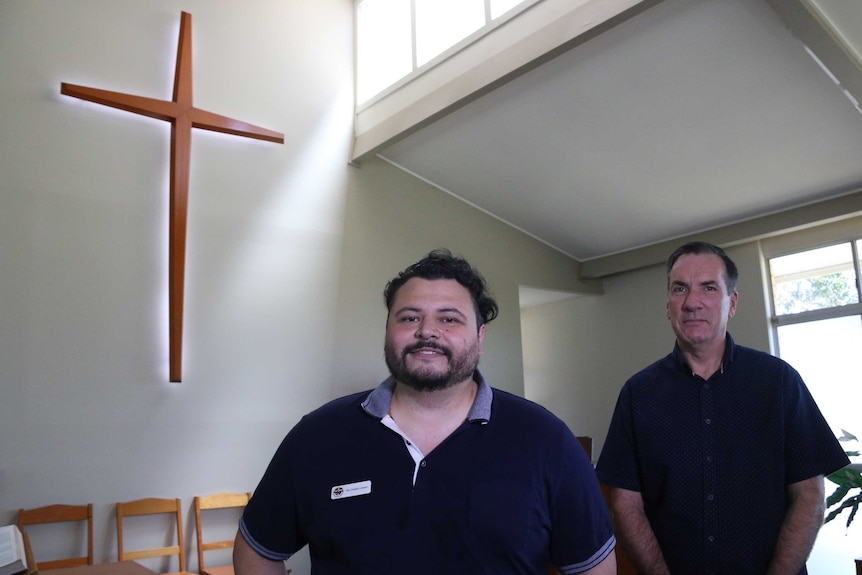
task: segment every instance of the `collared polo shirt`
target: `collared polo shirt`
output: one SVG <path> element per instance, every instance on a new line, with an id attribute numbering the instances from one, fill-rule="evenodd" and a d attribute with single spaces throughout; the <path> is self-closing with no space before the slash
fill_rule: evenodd
<path id="1" fill-rule="evenodd" d="M 542 407 L 511 394 L 490 388 L 476 371 L 479 388 L 467 420 L 430 453 L 416 464 L 405 445 L 405 438 L 380 422 L 388 411 L 394 385 L 391 378 L 376 389 L 335 400 L 304 417 L 286 436 L 243 514 L 239 527 L 246 541 L 264 557 L 282 561 L 308 543 L 314 575 L 358 575 L 521 574 L 546 575 L 552 562 L 565 574 L 579 573 L 595 566 L 613 552 L 615 542 L 607 512 L 591 463 L 565 424 Z"/>
<path id="2" fill-rule="evenodd" d="M 692 372 L 678 346 L 667 356 L 632 377 L 622 388 L 597 468 L 600 482 L 641 493 L 646 513 L 672 573 L 715 575 L 763 575 L 767 570 L 788 505 L 787 485 L 819 475 L 827 475 L 849 462 L 796 370 L 773 355 L 736 345 L 728 333 L 722 367 L 706 381 Z"/>

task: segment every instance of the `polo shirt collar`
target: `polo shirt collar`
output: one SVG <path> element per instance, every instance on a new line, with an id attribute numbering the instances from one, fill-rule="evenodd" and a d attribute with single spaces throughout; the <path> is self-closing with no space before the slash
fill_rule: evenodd
<path id="1" fill-rule="evenodd" d="M 730 333 L 726 331 L 726 343 L 722 363 L 725 370 L 731 364 L 734 358 L 736 345 Z M 690 373 L 691 371 L 687 361 L 681 351 L 678 342 L 675 342 L 674 348 L 672 355 L 677 364 L 683 369 Z"/>
<path id="2" fill-rule="evenodd" d="M 389 412 L 393 392 L 396 383 L 394 377 L 390 376 L 371 392 L 361 405 L 365 412 L 374 417 L 381 419 Z M 485 381 L 479 370 L 475 370 L 473 376 L 478 385 L 477 393 L 467 419 L 470 423 L 486 423 L 490 420 L 493 395 L 492 389 Z"/>

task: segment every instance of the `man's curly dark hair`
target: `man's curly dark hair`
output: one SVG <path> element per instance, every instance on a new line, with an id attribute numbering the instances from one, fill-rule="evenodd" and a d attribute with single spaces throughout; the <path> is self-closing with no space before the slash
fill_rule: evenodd
<path id="1" fill-rule="evenodd" d="M 387 309 L 390 313 L 397 292 L 407 281 L 415 277 L 428 280 L 453 279 L 467 289 L 471 296 L 479 327 L 490 322 L 498 316 L 498 305 L 488 291 L 486 282 L 482 275 L 465 260 L 455 256 L 448 249 L 437 249 L 432 251 L 424 258 L 408 267 L 387 283 L 383 294 Z"/>

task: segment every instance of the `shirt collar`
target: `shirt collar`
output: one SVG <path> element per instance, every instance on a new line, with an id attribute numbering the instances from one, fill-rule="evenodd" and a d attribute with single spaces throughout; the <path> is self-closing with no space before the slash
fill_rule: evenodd
<path id="1" fill-rule="evenodd" d="M 468 415 L 467 420 L 472 423 L 486 424 L 490 420 L 493 395 L 493 390 L 485 381 L 479 370 L 475 370 L 473 376 L 474 381 L 478 384 L 477 393 Z M 381 419 L 389 412 L 393 391 L 396 383 L 394 377 L 390 376 L 377 387 L 371 391 L 361 405 L 365 412 L 374 417 Z"/>
<path id="2" fill-rule="evenodd" d="M 726 331 L 726 343 L 721 365 L 722 365 L 722 370 L 727 369 L 734 359 L 735 349 L 735 343 L 730 333 Z M 672 355 L 678 365 L 690 372 L 690 369 L 688 363 L 679 346 L 678 342 L 676 341 Z"/>

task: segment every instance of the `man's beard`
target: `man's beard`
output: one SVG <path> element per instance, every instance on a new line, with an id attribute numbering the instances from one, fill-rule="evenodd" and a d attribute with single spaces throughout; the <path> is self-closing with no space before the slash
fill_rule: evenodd
<path id="1" fill-rule="evenodd" d="M 472 377 L 479 361 L 478 343 L 461 354 L 453 357 L 452 351 L 446 347 L 431 341 L 424 341 L 407 346 L 399 355 L 395 349 L 387 344 L 384 349 L 386 363 L 395 380 L 418 391 L 435 391 L 445 389 Z M 448 360 L 448 370 L 438 371 L 429 366 L 423 366 L 416 368 L 407 367 L 407 357 L 411 352 L 422 348 L 438 350 L 444 354 Z"/>

